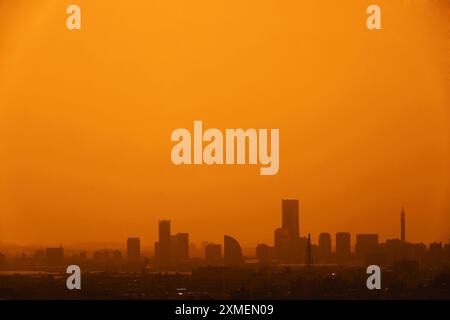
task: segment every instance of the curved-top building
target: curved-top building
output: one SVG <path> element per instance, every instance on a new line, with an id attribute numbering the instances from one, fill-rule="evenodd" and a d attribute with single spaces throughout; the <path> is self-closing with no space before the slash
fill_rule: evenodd
<path id="1" fill-rule="evenodd" d="M 230 266 L 242 264 L 244 261 L 242 250 L 240 245 L 237 240 L 232 237 L 225 235 L 224 236 L 224 264 Z"/>

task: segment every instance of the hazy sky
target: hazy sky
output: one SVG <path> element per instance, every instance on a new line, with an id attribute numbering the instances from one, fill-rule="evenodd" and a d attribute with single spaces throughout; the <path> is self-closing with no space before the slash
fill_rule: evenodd
<path id="1" fill-rule="evenodd" d="M 382 31 L 366 30 L 366 1 L 309 1 L 206 0 L 186 1 L 102 1 L 0 0 L 0 242 L 58 245 L 88 241 L 124 241 L 129 236 L 139 236 L 147 247 L 157 238 L 157 220 L 171 218 L 173 232 L 189 232 L 192 241 L 222 241 L 223 234 L 232 235 L 246 247 L 262 242 L 273 243 L 273 230 L 281 224 L 281 198 L 299 198 L 301 234 L 311 233 L 315 242 L 320 232 L 380 233 L 381 239 L 398 237 L 401 206 L 406 207 L 407 241 L 447 241 L 450 237 L 450 47 L 448 29 L 449 6 L 406 5 L 403 1 L 377 1 L 382 8 Z M 192 130 L 193 120 L 202 120 L 205 128 L 280 128 L 280 172 L 274 176 L 259 176 L 259 166 L 174 166 L 170 160 L 172 130 L 185 127 Z M 68 31 L 65 25 L 67 5 L 74 2 L 82 6 L 82 31 Z"/>

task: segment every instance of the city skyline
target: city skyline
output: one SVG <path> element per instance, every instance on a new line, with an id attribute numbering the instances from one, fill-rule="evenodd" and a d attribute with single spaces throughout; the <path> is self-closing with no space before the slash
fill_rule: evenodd
<path id="1" fill-rule="evenodd" d="M 219 318 L 223 307 L 226 315 L 269 303 L 288 316 L 305 313 L 297 300 L 368 300 L 450 299 L 450 65 L 449 60 L 450 0 L 305 1 L 179 1 L 100 1 L 0 0 L 0 300 L 157 300 L 154 304 L 168 312 L 172 305 L 192 306 L 207 303 Z M 150 302 L 143 314 L 155 315 Z M 135 309 L 124 307 L 124 318 Z M 313 311 L 319 314 L 322 308 L 314 303 Z M 292 313 L 280 304 L 293 305 Z"/>
<path id="2" fill-rule="evenodd" d="M 172 219 L 177 230 L 189 230 L 192 241 L 221 241 L 222 234 L 236 234 L 245 247 L 272 240 L 272 226 L 279 225 L 279 198 L 300 198 L 306 217 L 299 228 L 315 237 L 323 230 L 380 233 L 381 239 L 398 235 L 398 210 L 403 206 L 408 210 L 408 227 L 415 232 L 407 234 L 412 241 L 446 241 L 450 236 L 450 152 L 449 119 L 448 64 L 443 45 L 448 41 L 448 1 L 430 1 L 423 7 L 383 0 L 380 4 L 387 13 L 380 36 L 365 27 L 365 9 L 352 3 L 317 1 L 284 3 L 266 2 L 258 4 L 258 14 L 254 14 L 254 4 L 228 0 L 226 5 L 204 0 L 194 3 L 163 3 L 157 8 L 148 0 L 131 7 L 127 2 L 84 3 L 86 30 L 68 31 L 65 26 L 67 4 L 62 1 L 50 6 L 38 1 L 5 1 L 0 10 L 0 29 L 9 31 L 2 34 L 0 93 L 2 144 L 0 172 L 0 241 L 21 244 L 78 243 L 82 241 L 122 241 L 131 234 L 140 235 L 143 246 L 152 245 L 156 239 L 158 219 Z M 176 128 L 185 128 L 199 118 L 207 128 L 280 128 L 280 171 L 274 176 L 260 176 L 258 166 L 176 166 L 170 159 L 172 131 Z M 245 229 L 256 222 L 260 228 L 251 232 Z M 172 10 L 173 6 L 183 8 L 179 15 Z"/>
<path id="3" fill-rule="evenodd" d="M 191 256 L 192 245 L 200 245 L 201 250 L 205 250 L 208 245 L 215 246 L 219 246 L 222 253 L 222 242 L 217 243 L 213 241 L 204 240 L 200 242 L 189 241 L 191 236 L 189 232 L 181 232 L 171 233 L 171 220 L 159 220 L 157 238 L 153 245 L 141 245 L 141 236 L 127 237 L 126 247 L 120 242 L 108 245 L 105 244 L 103 249 L 124 249 L 124 255 L 128 257 L 132 255 L 135 259 L 146 252 L 151 255 L 154 259 L 162 261 L 167 264 L 170 259 L 170 250 L 174 250 L 182 253 L 177 253 L 179 257 L 183 259 L 194 257 L 205 256 L 205 251 Z M 258 247 L 262 245 L 272 247 L 276 250 L 285 252 L 281 254 L 277 253 L 276 259 L 282 260 L 289 256 L 293 255 L 294 247 L 299 246 L 298 240 L 309 238 L 312 233 L 300 234 L 300 227 L 301 223 L 300 202 L 298 199 L 282 199 L 281 214 L 281 222 L 279 227 L 275 228 L 272 241 L 267 242 L 259 241 L 253 247 L 243 246 L 239 240 L 239 236 L 235 235 L 234 238 L 227 235 L 224 236 L 237 242 L 242 249 L 243 255 L 251 257 L 257 255 Z M 346 250 L 350 253 L 357 253 L 359 238 L 364 239 L 370 237 L 374 238 L 377 246 L 383 243 L 379 233 L 353 233 L 342 230 L 334 233 L 326 231 L 322 231 L 314 237 L 311 237 L 311 244 L 319 246 L 319 251 L 315 254 L 320 257 L 324 254 L 320 244 L 326 243 L 328 252 L 338 254 L 339 251 Z M 391 241 L 398 241 L 404 244 L 413 243 L 406 238 L 406 213 L 404 207 L 401 207 L 399 223 L 399 232 L 397 237 L 386 238 L 384 243 Z M 83 245 L 79 243 L 78 248 L 72 245 L 71 250 L 81 250 L 85 252 L 91 250 L 83 250 Z M 435 240 L 428 243 L 418 242 L 427 245 L 434 243 L 441 243 L 446 244 L 446 241 Z M 347 244 L 348 249 L 342 248 L 342 240 Z M 56 246 L 46 246 L 51 250 L 57 249 Z M 341 247 L 339 247 L 339 240 L 341 240 Z M 450 237 L 447 242 L 450 243 Z M 58 246 L 62 247 L 62 243 Z"/>
<path id="4" fill-rule="evenodd" d="M 402 239 L 405 234 L 414 235 L 414 232 L 403 223 L 405 220 L 405 210 L 402 205 L 400 213 L 399 226 L 393 230 L 397 229 L 399 233 L 391 235 L 382 234 L 371 228 L 369 232 L 363 232 L 359 231 L 353 232 L 344 229 L 332 231 L 326 230 L 321 230 L 315 233 L 311 232 L 306 232 L 312 235 L 313 242 L 318 242 L 321 233 L 326 232 L 326 233 L 335 234 L 342 232 L 348 232 L 355 235 L 359 233 L 362 234 L 369 234 L 374 233 L 378 234 L 380 242 L 395 238 Z M 83 244 L 89 244 L 89 246 L 100 246 L 108 244 L 113 244 L 112 248 L 123 247 L 122 243 L 123 239 L 117 239 L 94 240 L 86 239 L 80 242 L 60 241 L 56 241 L 56 244 L 63 242 L 74 249 L 82 249 Z M 157 229 L 152 236 L 148 237 L 148 233 L 139 235 L 135 232 L 130 233 L 142 241 L 142 247 L 147 251 L 154 252 L 154 244 L 158 241 L 159 233 Z M 298 200 L 283 199 L 282 202 L 282 212 L 280 220 L 280 227 L 285 226 L 287 229 L 288 219 L 286 215 L 288 210 L 288 201 L 295 202 L 293 210 L 299 212 L 300 205 Z M 266 243 L 274 245 L 274 237 L 267 236 L 261 239 L 256 239 L 250 243 L 242 242 L 244 251 L 247 252 L 250 248 L 254 248 L 258 243 Z M 55 241 L 44 243 L 16 243 L 0 240 L 0 248 L 3 245 L 31 247 L 36 246 L 50 246 L 55 244 Z M 217 235 L 211 239 L 205 239 L 196 237 L 190 232 L 188 232 L 191 240 L 190 243 L 201 243 L 206 241 L 213 243 L 221 238 Z M 437 238 L 427 241 L 415 241 L 412 235 L 410 241 L 425 243 L 441 242 L 446 243 L 450 238 L 450 233 L 449 237 L 441 239 Z M 301 233 L 301 225 L 306 224 L 307 218 L 301 221 L 297 214 L 297 221 L 293 221 L 294 227 L 298 229 L 298 233 Z M 158 220 L 158 224 L 167 220 L 170 229 L 171 220 L 168 219 Z M 353 248 L 356 241 L 352 236 L 350 242 Z M 336 242 L 332 241 L 332 248 L 335 249 Z M 385 223 L 391 222 L 393 225 L 395 218 L 390 220 Z M 233 234 L 232 232 L 224 232 L 226 233 Z M 241 235 L 245 239 L 245 234 Z"/>
<path id="5" fill-rule="evenodd" d="M 89 253 L 83 250 L 75 252 L 66 252 L 63 246 L 36 249 L 33 254 L 22 253 L 14 257 L 0 252 L 0 291 L 6 297 L 14 299 L 28 297 L 30 290 L 35 290 L 33 297 L 61 297 L 73 298 L 59 280 L 69 265 L 75 265 L 83 271 L 86 297 L 101 297 L 109 299 L 121 297 L 126 299 L 136 297 L 147 299 L 170 298 L 195 299 L 199 297 L 216 298 L 244 297 L 299 298 L 325 297 L 332 298 L 376 298 L 380 296 L 369 292 L 365 285 L 366 267 L 376 265 L 383 273 L 383 288 L 387 289 L 380 291 L 381 296 L 390 298 L 448 297 L 448 272 L 450 264 L 450 238 L 448 243 L 411 243 L 406 236 L 407 211 L 401 207 L 397 220 L 399 232 L 397 237 L 381 242 L 377 233 L 370 234 L 339 232 L 333 235 L 327 232 L 320 233 L 317 242 L 312 241 L 310 233 L 299 233 L 302 220 L 298 199 L 281 199 L 280 224 L 273 226 L 274 245 L 259 243 L 251 254 L 244 253 L 237 235 L 224 234 L 221 243 L 204 242 L 198 247 L 190 242 L 190 233 L 172 227 L 172 220 L 158 220 L 158 238 L 154 245 L 154 253 L 149 255 L 141 249 L 141 238 L 133 236 L 126 239 L 126 250 L 106 248 Z M 8 282 L 15 278 L 15 290 L 7 291 Z M 35 286 L 36 281 L 48 283 L 43 291 Z M 356 238 L 355 246 L 351 246 L 351 238 Z"/>

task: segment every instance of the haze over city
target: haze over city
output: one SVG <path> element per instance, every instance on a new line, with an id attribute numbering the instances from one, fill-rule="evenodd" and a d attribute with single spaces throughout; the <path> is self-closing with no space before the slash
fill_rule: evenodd
<path id="1" fill-rule="evenodd" d="M 85 3 L 83 31 L 70 33 L 65 28 L 66 1 L 19 1 L 0 1 L 0 242 L 17 244 L 68 245 L 83 242 L 123 242 L 128 236 L 140 236 L 143 245 L 151 247 L 156 239 L 158 219 L 171 219 L 175 230 L 189 230 L 192 241 L 221 241 L 223 233 L 236 236 L 244 248 L 263 242 L 272 243 L 273 226 L 279 225 L 279 198 L 300 199 L 301 233 L 310 233 L 316 240 L 320 232 L 380 233 L 380 240 L 397 237 L 398 212 L 402 206 L 407 209 L 411 242 L 449 241 L 450 232 L 450 132 L 448 77 L 448 2 L 438 2 L 426 7 L 405 5 L 400 1 L 380 1 L 383 11 L 383 32 L 374 34 L 365 28 L 366 1 L 338 2 L 314 1 L 283 4 L 271 1 L 257 4 L 239 1 L 201 1 L 172 3 L 142 1 L 132 7 L 123 1 L 93 1 Z M 170 160 L 170 134 L 176 128 L 189 127 L 195 119 L 202 119 L 205 126 L 220 128 L 280 128 L 280 170 L 276 176 L 260 176 L 255 166 L 176 166 Z"/>

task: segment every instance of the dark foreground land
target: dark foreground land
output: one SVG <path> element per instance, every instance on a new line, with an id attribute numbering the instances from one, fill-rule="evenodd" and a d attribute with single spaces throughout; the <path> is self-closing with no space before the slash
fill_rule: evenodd
<path id="1" fill-rule="evenodd" d="M 171 272 L 131 273 L 87 272 L 82 275 L 81 290 L 68 290 L 66 284 L 68 275 L 62 272 L 9 273 L 5 274 L 0 273 L 0 299 L 441 299 L 450 300 L 450 271 L 446 270 L 432 271 L 433 270 L 410 273 L 382 270 L 382 290 L 368 290 L 366 283 L 368 276 L 365 269 L 336 267 L 294 268 L 287 267 L 279 269 L 261 268 L 257 269 L 224 267 L 202 267 L 191 272 L 181 273 Z"/>

